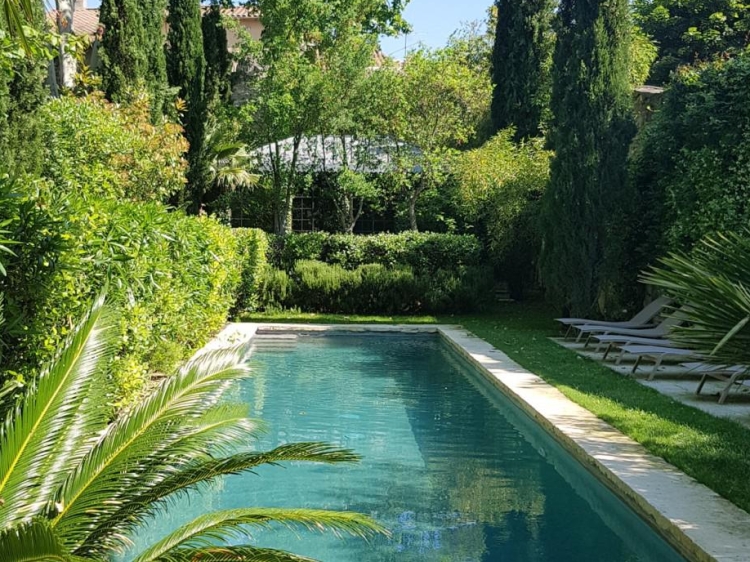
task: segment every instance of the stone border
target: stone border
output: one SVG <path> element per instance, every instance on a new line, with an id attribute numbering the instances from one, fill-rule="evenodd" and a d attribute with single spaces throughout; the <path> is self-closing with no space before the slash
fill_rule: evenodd
<path id="1" fill-rule="evenodd" d="M 554 387 L 512 361 L 508 356 L 461 327 L 442 325 L 382 325 L 248 324 L 229 325 L 208 347 L 213 348 L 250 340 L 256 334 L 276 334 L 296 332 L 337 333 L 435 333 L 472 364 L 550 434 L 580 462 L 610 488 L 685 557 L 694 561 L 746 562 L 750 556 L 750 515 L 730 502 L 661 459 L 650 454 L 641 446 L 566 397 Z"/>

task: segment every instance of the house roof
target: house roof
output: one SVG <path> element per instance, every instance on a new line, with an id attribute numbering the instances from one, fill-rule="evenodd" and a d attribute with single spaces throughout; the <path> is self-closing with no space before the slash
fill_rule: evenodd
<path id="1" fill-rule="evenodd" d="M 99 9 L 92 9 L 88 8 L 84 9 L 79 8 L 75 10 L 73 18 L 73 28 L 76 34 L 81 35 L 96 35 L 99 29 Z M 222 14 L 227 17 L 240 20 L 245 19 L 258 19 L 259 15 L 257 10 L 253 8 L 241 7 L 234 7 L 232 8 L 222 8 Z M 46 15 L 53 25 L 56 23 L 58 11 L 52 10 Z M 209 7 L 203 6 L 201 10 L 206 11 Z"/>

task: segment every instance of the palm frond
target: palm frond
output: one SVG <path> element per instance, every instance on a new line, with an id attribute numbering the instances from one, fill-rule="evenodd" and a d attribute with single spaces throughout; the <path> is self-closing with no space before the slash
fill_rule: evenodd
<path id="1" fill-rule="evenodd" d="M 0 497 L 5 502 L 0 511 L 0 529 L 30 518 L 39 511 L 49 500 L 50 491 L 61 482 L 66 474 L 87 449 L 85 445 L 103 426 L 101 404 L 96 404 L 96 379 L 105 369 L 112 351 L 112 343 L 115 333 L 106 319 L 103 297 L 98 299 L 87 318 L 76 330 L 61 354 L 26 392 L 18 408 L 10 412 L 0 431 Z"/>
<path id="2" fill-rule="evenodd" d="M 661 288 L 680 302 L 688 304 L 684 309 L 688 324 L 676 327 L 671 335 L 674 340 L 703 354 L 707 361 L 723 364 L 750 364 L 750 230 L 744 233 L 736 233 L 705 238 L 690 255 L 673 254 L 661 260 L 659 265 L 644 273 L 642 277 L 644 282 Z"/>
<path id="3" fill-rule="evenodd" d="M 313 462 L 329 464 L 356 462 L 360 460 L 359 456 L 348 450 L 336 448 L 324 443 L 295 443 L 284 445 L 267 452 L 235 454 L 227 458 L 205 460 L 188 464 L 158 482 L 155 482 L 139 495 L 131 496 L 125 504 L 92 532 L 80 549 L 81 552 L 104 552 L 104 550 L 123 546 L 122 537 L 130 535 L 149 517 L 153 515 L 178 493 L 193 489 L 204 483 L 209 483 L 222 476 L 249 472 L 261 465 L 278 465 L 284 462 Z"/>
<path id="4" fill-rule="evenodd" d="M 2 9 L 2 15 L 6 27 L 10 33 L 11 37 L 17 38 L 21 45 L 28 54 L 30 51 L 30 47 L 24 32 L 24 26 L 32 23 L 34 18 L 32 0 L 1 0 L 0 6 Z"/>
<path id="5" fill-rule="evenodd" d="M 6 530 L 0 534 L 0 550 L 3 562 L 71 562 L 72 557 L 65 550 L 55 533 L 47 523 L 42 521 L 35 521 L 30 523 L 22 524 Z"/>
<path id="6" fill-rule="evenodd" d="M 315 510 L 271 508 L 246 508 L 214 512 L 199 517 L 169 535 L 137 556 L 133 562 L 153 562 L 168 559 L 170 553 L 187 548 L 210 548 L 218 542 L 247 537 L 249 526 L 269 527 L 274 522 L 290 528 L 299 527 L 312 531 L 331 532 L 338 536 L 346 534 L 366 539 L 377 534 L 387 534 L 386 530 L 372 519 L 356 513 Z"/>
<path id="7" fill-rule="evenodd" d="M 171 472 L 171 466 L 206 457 L 210 447 L 206 437 L 216 436 L 212 429 L 201 425 L 201 421 L 220 401 L 233 382 L 249 375 L 249 369 L 241 362 L 246 353 L 243 347 L 205 353 L 185 366 L 178 374 L 164 380 L 148 398 L 110 425 L 97 444 L 80 462 L 63 484 L 56 500 L 58 511 L 52 522 L 71 550 L 78 548 L 99 523 L 106 520 L 132 497 L 143 491 L 153 480 L 143 477 L 162 471 Z M 253 429 L 246 425 L 246 420 L 238 420 L 244 433 Z"/>
<path id="8" fill-rule="evenodd" d="M 316 560 L 282 551 L 272 549 L 249 546 L 227 546 L 223 547 L 209 547 L 201 549 L 179 549 L 159 559 L 164 562 L 193 562 L 197 561 L 204 562 L 317 562 Z"/>

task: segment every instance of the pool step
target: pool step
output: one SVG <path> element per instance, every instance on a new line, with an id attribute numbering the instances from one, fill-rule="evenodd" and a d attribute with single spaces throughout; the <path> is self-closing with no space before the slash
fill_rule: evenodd
<path id="1" fill-rule="evenodd" d="M 251 349 L 251 353 L 264 352 L 286 352 L 295 349 L 297 344 L 298 336 L 294 334 L 276 334 L 272 335 L 264 335 L 256 337 L 253 341 Z"/>

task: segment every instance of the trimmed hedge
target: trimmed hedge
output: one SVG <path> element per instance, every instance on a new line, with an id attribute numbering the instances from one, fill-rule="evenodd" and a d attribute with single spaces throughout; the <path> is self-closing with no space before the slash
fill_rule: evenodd
<path id="1" fill-rule="evenodd" d="M 4 293 L 6 324 L 0 327 L 0 339 L 7 348 L 3 363 L 5 380 L 12 377 L 28 380 L 36 373 L 37 367 L 55 354 L 77 321 L 87 310 L 92 299 L 106 287 L 108 298 L 118 315 L 119 349 L 110 367 L 113 380 L 112 403 L 121 405 L 136 399 L 153 372 L 167 372 L 201 346 L 223 325 L 233 304 L 241 275 L 240 251 L 230 229 L 209 218 L 187 216 L 182 212 L 170 212 L 162 204 L 107 200 L 92 201 L 46 186 L 38 191 L 20 196 L 19 221 L 13 222 L 12 238 L 21 242 L 15 255 L 6 259 L 7 276 L 0 278 L 0 293 Z"/>
<path id="2" fill-rule="evenodd" d="M 239 228 L 232 231 L 237 242 L 241 269 L 241 280 L 238 288 L 235 312 L 239 312 L 256 309 L 259 304 L 259 293 L 264 274 L 268 268 L 266 255 L 268 248 L 268 237 L 261 229 L 251 229 Z"/>
<path id="3" fill-rule="evenodd" d="M 277 269 L 267 269 L 260 287 L 260 306 L 265 309 L 297 309 L 307 312 L 362 314 L 408 314 L 421 312 L 444 313 L 454 313 L 474 311 L 483 305 L 492 294 L 493 279 L 491 270 L 483 267 L 457 265 L 453 268 L 421 273 L 405 265 L 390 267 L 375 263 L 362 265 L 352 269 L 347 269 L 340 265 L 311 260 L 301 260 L 295 266 L 291 273 Z"/>
<path id="4" fill-rule="evenodd" d="M 380 234 L 368 236 L 319 233 L 293 234 L 282 237 L 271 237 L 268 260 L 276 268 L 292 273 L 298 261 L 313 260 L 341 266 L 346 269 L 353 269 L 368 264 L 378 264 L 389 267 L 408 266 L 421 274 L 434 273 L 442 269 L 450 270 L 459 266 L 479 266 L 484 263 L 482 243 L 474 236 L 415 232 L 410 231 L 398 234 Z"/>

